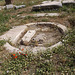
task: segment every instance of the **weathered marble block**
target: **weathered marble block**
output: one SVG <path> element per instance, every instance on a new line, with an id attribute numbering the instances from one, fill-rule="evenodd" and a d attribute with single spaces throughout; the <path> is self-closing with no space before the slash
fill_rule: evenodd
<path id="1" fill-rule="evenodd" d="M 23 36 L 22 40 L 24 45 L 27 45 L 35 34 L 36 34 L 36 31 L 34 30 L 31 30 L 27 31 L 27 33 Z"/>

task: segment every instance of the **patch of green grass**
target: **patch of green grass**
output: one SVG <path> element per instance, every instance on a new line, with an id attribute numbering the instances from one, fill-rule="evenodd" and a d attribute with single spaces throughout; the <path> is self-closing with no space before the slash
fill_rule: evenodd
<path id="1" fill-rule="evenodd" d="M 43 22 L 48 22 L 50 20 L 43 18 L 45 19 L 40 20 Z"/>
<path id="2" fill-rule="evenodd" d="M 32 16 L 31 16 L 27 16 L 23 19 L 27 21 L 28 20 L 35 20 L 36 22 L 37 18 Z"/>
<path id="3" fill-rule="evenodd" d="M 5 15 L 1 13 L 0 14 L 0 33 L 1 35 L 3 31 L 4 32 L 8 30 L 9 30 L 9 27 L 4 23 L 8 22 L 8 21 L 10 17 L 9 15 Z"/>
<path id="4" fill-rule="evenodd" d="M 10 17 L 9 15 L 5 15 L 1 13 L 0 14 L 0 24 L 6 22 L 7 22 Z"/>
<path id="5" fill-rule="evenodd" d="M 72 5 L 63 5 L 63 6 L 60 10 L 60 11 L 64 11 L 70 13 L 71 12 L 75 12 L 75 7 L 72 3 Z"/>
<path id="6" fill-rule="evenodd" d="M 0 46 L 2 46 L 7 42 L 5 40 L 0 40 Z"/>
<path id="7" fill-rule="evenodd" d="M 15 54 L 19 57 L 17 58 L 15 60 L 13 55 L 11 55 L 11 59 L 9 60 L 8 58 L 8 62 L 7 60 L 4 64 L 1 65 L 4 66 L 2 70 L 4 70 L 4 71 L 3 75 L 18 75 L 22 74 L 22 71 L 25 71 L 29 69 L 30 68 L 30 64 L 32 60 L 32 58 L 30 54 L 26 55 L 19 55 Z"/>
<path id="8" fill-rule="evenodd" d="M 4 47 L 3 49 L 3 45 L 7 42 L 4 40 L 0 40 L 0 51 L 3 51 Z"/>
<path id="9" fill-rule="evenodd" d="M 75 46 L 75 29 L 72 29 L 74 30 L 70 31 L 68 35 L 67 34 L 64 40 L 66 41 L 64 41 L 66 45 L 67 43 L 71 46 Z"/>
<path id="10" fill-rule="evenodd" d="M 0 27 L 0 35 L 4 32 L 10 29 L 10 28 L 3 24 L 1 24 Z"/>
<path id="11" fill-rule="evenodd" d="M 22 14 L 26 12 L 24 11 L 20 12 L 17 14 Z"/>

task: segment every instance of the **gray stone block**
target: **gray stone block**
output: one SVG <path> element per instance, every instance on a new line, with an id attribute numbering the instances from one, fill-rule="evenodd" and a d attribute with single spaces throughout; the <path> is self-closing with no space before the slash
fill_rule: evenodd
<path id="1" fill-rule="evenodd" d="M 67 4 L 75 4 L 75 0 L 63 0 L 62 3 L 66 5 Z"/>
<path id="2" fill-rule="evenodd" d="M 34 5 L 32 8 L 33 12 L 35 10 L 41 10 L 52 9 L 50 10 L 55 9 L 62 7 L 62 3 L 61 2 L 53 1 L 52 2 L 40 4 L 38 5 Z"/>

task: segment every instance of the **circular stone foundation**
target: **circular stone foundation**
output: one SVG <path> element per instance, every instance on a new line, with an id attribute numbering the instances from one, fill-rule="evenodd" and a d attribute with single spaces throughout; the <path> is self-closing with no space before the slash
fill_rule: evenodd
<path id="1" fill-rule="evenodd" d="M 64 25 L 62 25 L 57 23 L 51 22 L 39 22 L 37 23 L 33 23 L 25 24 L 23 30 L 16 36 L 12 42 L 13 45 L 19 45 L 18 48 L 18 49 L 12 46 L 8 43 L 7 43 L 3 46 L 7 49 L 5 50 L 9 50 L 10 53 L 15 52 L 19 53 L 20 51 L 24 53 L 25 52 L 27 51 L 32 52 L 35 54 L 37 54 L 37 52 L 42 52 L 48 49 L 50 49 L 50 50 L 55 47 L 61 46 L 62 44 L 63 43 L 59 40 L 61 40 L 61 36 L 62 36 L 68 32 L 67 26 L 66 28 Z M 23 49 L 24 49 L 24 52 L 20 50 Z"/>

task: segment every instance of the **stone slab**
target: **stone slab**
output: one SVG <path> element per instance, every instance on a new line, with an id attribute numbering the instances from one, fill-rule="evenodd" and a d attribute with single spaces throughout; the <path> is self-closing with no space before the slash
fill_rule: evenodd
<path id="1" fill-rule="evenodd" d="M 27 45 L 35 34 L 36 34 L 36 31 L 34 30 L 31 30 L 27 31 L 27 33 L 23 36 L 22 40 L 25 45 Z"/>
<path id="2" fill-rule="evenodd" d="M 5 34 L 0 36 L 1 41 L 2 39 L 9 40 L 12 42 L 21 31 L 27 27 L 24 25 L 20 25 L 22 26 L 16 26 L 11 29 L 5 33 Z"/>
<path id="3" fill-rule="evenodd" d="M 42 4 L 36 5 L 35 4 L 32 8 L 33 12 L 35 10 L 39 10 L 50 9 L 54 9 L 62 7 L 62 3 L 61 2 L 53 1 L 51 2 Z"/>
<path id="4" fill-rule="evenodd" d="M 27 31 L 28 29 L 28 27 L 26 25 L 23 30 L 18 34 L 12 42 L 12 44 L 16 45 L 19 41 L 24 35 Z"/>

